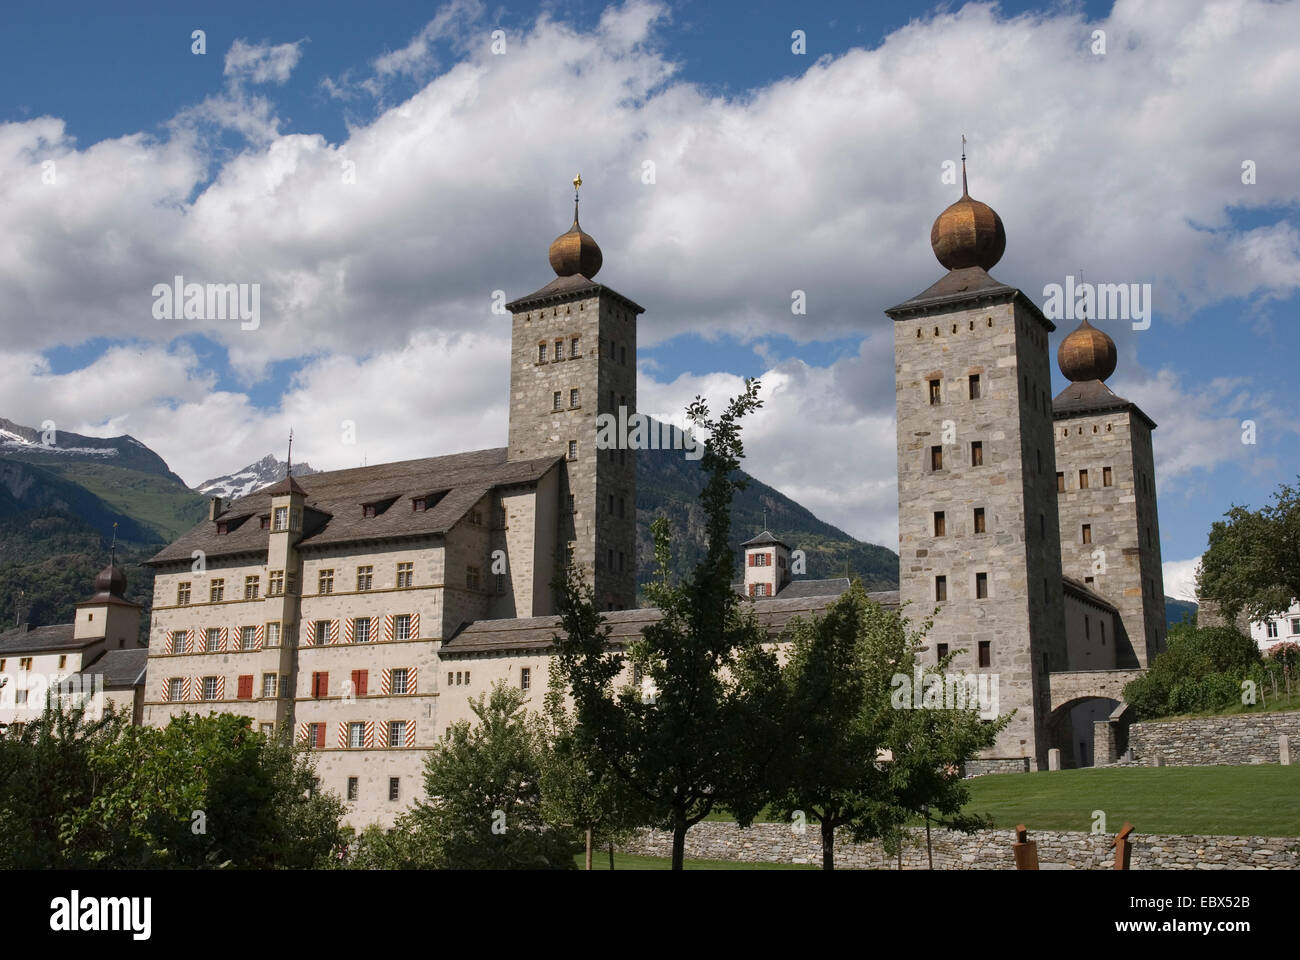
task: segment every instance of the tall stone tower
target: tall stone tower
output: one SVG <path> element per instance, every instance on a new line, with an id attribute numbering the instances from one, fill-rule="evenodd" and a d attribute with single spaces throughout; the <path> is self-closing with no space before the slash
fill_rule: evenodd
<path id="1" fill-rule="evenodd" d="M 626 432 L 621 432 L 617 448 L 597 449 L 597 415 L 608 413 L 624 423 L 636 409 L 636 324 L 643 307 L 593 279 L 603 263 L 600 248 L 578 225 L 578 191 L 582 178 L 575 178 L 575 215 L 572 227 L 552 243 L 548 257 L 557 277 L 539 290 L 506 305 L 513 315 L 508 458 L 527 459 L 553 455 L 565 457 L 560 493 L 557 557 L 561 563 L 570 555 L 592 584 L 601 609 L 627 609 L 636 606 L 636 450 L 628 449 Z"/>
<path id="2" fill-rule="evenodd" d="M 1115 394 L 1103 383 L 1116 369 L 1117 353 L 1112 339 L 1086 321 L 1062 341 L 1058 350 L 1059 369 L 1072 382 L 1053 400 L 1062 563 L 1065 574 L 1087 583 L 1117 606 L 1121 617 L 1115 660 L 1120 668 L 1146 667 L 1166 643 L 1166 624 L 1151 432 L 1157 425 L 1134 404 Z"/>
<path id="3" fill-rule="evenodd" d="M 1046 767 L 1050 702 L 1046 673 L 1066 668 L 1065 632 L 1050 395 L 1049 333 L 1056 328 L 1021 291 L 997 281 L 987 273 L 1005 250 L 1005 232 L 994 210 L 968 195 L 963 156 L 963 196 L 938 216 L 931 233 L 933 251 L 948 273 L 921 294 L 886 311 L 895 323 L 900 582 L 900 598 L 914 623 L 938 609 L 928 638 L 933 657 L 961 648 L 953 668 L 996 677 L 1000 714 L 1015 708 L 1017 714 L 984 760 L 985 769 Z"/>

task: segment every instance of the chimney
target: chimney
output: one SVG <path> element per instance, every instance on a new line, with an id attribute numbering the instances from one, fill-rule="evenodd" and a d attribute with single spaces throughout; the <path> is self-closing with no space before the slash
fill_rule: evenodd
<path id="1" fill-rule="evenodd" d="M 214 522 L 222 511 L 222 498 L 219 496 L 215 496 L 209 499 L 209 520 Z"/>

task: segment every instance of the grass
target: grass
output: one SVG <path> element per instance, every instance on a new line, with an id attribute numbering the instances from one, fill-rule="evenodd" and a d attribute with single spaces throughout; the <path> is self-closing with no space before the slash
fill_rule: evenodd
<path id="1" fill-rule="evenodd" d="M 1288 696 L 1282 682 L 1279 678 L 1278 693 L 1273 695 L 1271 682 L 1260 691 L 1260 701 L 1252 705 L 1246 705 L 1236 702 L 1220 710 L 1207 712 L 1175 715 L 1153 718 L 1141 722 L 1158 723 L 1196 717 L 1282 712 L 1300 710 L 1300 690 L 1295 689 L 1295 683 L 1293 679 L 1293 692 Z"/>
<path id="2" fill-rule="evenodd" d="M 685 870 L 803 870 L 820 869 L 816 865 L 804 864 L 702 860 L 688 860 L 684 864 Z M 615 870 L 667 870 L 671 868 L 671 860 L 667 858 L 615 853 Z M 608 853 L 602 850 L 593 852 L 593 870 L 609 870 Z M 578 854 L 574 859 L 579 869 L 584 869 L 584 854 Z"/>
<path id="3" fill-rule="evenodd" d="M 1010 829 L 1023 822 L 1031 829 L 1090 831 L 1094 809 L 1105 811 L 1107 832 L 1116 833 L 1126 820 L 1141 834 L 1254 835 L 1300 837 L 1300 766 L 1265 765 L 1237 766 L 1138 768 L 1091 768 L 1023 774 L 990 775 L 969 780 L 972 799 L 966 810 L 991 815 L 997 828 Z"/>

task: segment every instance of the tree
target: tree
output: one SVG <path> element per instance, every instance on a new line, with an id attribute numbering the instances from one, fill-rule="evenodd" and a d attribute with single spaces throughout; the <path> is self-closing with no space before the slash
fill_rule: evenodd
<path id="1" fill-rule="evenodd" d="M 1199 628 L 1188 624 L 1177 624 L 1169 630 L 1167 649 L 1156 656 L 1145 674 L 1125 686 L 1124 699 L 1132 705 L 1140 718 L 1145 719 L 1176 714 L 1220 710 L 1239 700 L 1242 692 L 1242 680 L 1254 679 L 1258 684 L 1264 680 L 1257 643 L 1232 627 Z"/>
<path id="2" fill-rule="evenodd" d="M 460 722 L 449 727 L 447 738 L 432 749 L 425 762 L 425 791 L 430 800 L 418 802 L 410 815 L 401 822 L 397 840 L 409 834 L 415 846 L 424 850 L 420 858 L 425 864 L 454 869 L 573 869 L 577 844 L 571 831 L 547 826 L 542 817 L 542 776 L 545 734 L 536 719 L 527 716 L 522 692 L 499 683 L 469 703 L 478 723 Z"/>
<path id="3" fill-rule="evenodd" d="M 1235 504 L 1225 515 L 1226 521 L 1217 521 L 1212 525 L 1207 549 L 1202 558 L 1197 584 L 1199 597 L 1217 600 L 1230 623 L 1243 608 L 1253 620 L 1261 620 L 1285 611 L 1300 594 L 1300 489 L 1283 483 L 1273 495 L 1273 501 L 1256 512 Z"/>
<path id="4" fill-rule="evenodd" d="M 740 419 L 760 406 L 758 381 L 747 379 L 744 391 L 715 419 L 698 396 L 686 412 L 693 427 L 708 435 L 701 463 L 706 480 L 701 498 L 708 549 L 687 582 L 672 583 L 669 530 L 662 518 L 653 525 L 658 576 L 645 590 L 661 615 L 629 646 L 626 656 L 609 644 L 609 629 L 596 610 L 590 590 L 576 568 L 566 569 L 560 583 L 561 633 L 556 635 L 556 668 L 571 692 L 575 709 L 575 732 L 585 752 L 599 755 L 610 771 L 645 801 L 653 823 L 666 825 L 673 833 L 672 869 L 682 870 L 686 831 L 720 805 L 730 809 L 743 824 L 755 814 L 762 784 L 758 774 L 776 748 L 776 730 L 770 700 L 778 686 L 775 656 L 764 650 L 764 634 L 731 587 L 735 556 L 729 544 L 729 509 L 734 493 L 745 482 L 737 473 L 743 454 Z M 645 693 L 629 684 L 615 686 L 627 658 L 646 679 Z"/>

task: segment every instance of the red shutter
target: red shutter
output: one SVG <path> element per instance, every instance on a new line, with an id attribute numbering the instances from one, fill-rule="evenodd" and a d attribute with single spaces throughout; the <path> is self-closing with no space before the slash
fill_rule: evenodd
<path id="1" fill-rule="evenodd" d="M 773 565 L 773 558 L 774 554 L 769 552 L 766 556 L 767 558 L 766 565 L 770 567 Z"/>
<path id="2" fill-rule="evenodd" d="M 253 675 L 240 675 L 238 678 L 238 690 L 237 697 L 242 700 L 251 699 L 253 694 Z"/>
<path id="3" fill-rule="evenodd" d="M 354 670 L 352 673 L 352 681 L 353 691 L 356 696 L 367 696 L 367 686 L 368 672 L 365 670 Z"/>
<path id="4" fill-rule="evenodd" d="M 316 748 L 325 748 L 325 732 L 326 734 L 325 724 L 321 723 L 315 725 L 315 744 Z"/>
<path id="5" fill-rule="evenodd" d="M 312 696 L 316 698 L 324 697 L 328 695 L 328 672 L 317 672 L 312 674 Z"/>
<path id="6" fill-rule="evenodd" d="M 752 567 L 755 566 L 756 558 L 756 554 L 750 553 L 748 556 L 748 566 Z"/>

